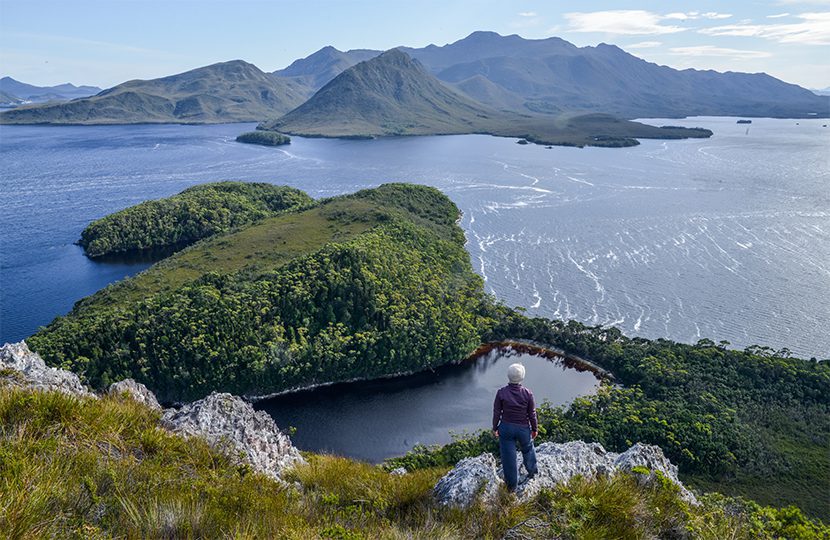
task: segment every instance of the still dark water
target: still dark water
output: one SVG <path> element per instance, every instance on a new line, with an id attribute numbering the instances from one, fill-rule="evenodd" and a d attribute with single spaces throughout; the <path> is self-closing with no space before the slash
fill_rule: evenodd
<path id="1" fill-rule="evenodd" d="M 291 441 L 302 450 L 342 454 L 371 462 L 378 462 L 389 457 L 403 455 L 416 444 L 444 444 L 451 441 L 451 433 L 473 432 L 490 428 L 494 395 L 498 388 L 507 384 L 507 366 L 520 361 L 526 368 L 525 385 L 533 391 L 538 404 L 546 400 L 555 405 L 567 404 L 577 397 L 594 393 L 600 383 L 591 372 L 566 368 L 556 361 L 502 347 L 462 364 L 400 378 L 337 385 L 285 395 L 257 403 L 254 407 L 268 412 L 282 429 L 292 426 L 297 429 Z"/>
<path id="2" fill-rule="evenodd" d="M 789 348 L 801 357 L 830 358 L 830 130 L 819 120 L 754 119 L 750 126 L 736 125 L 734 117 L 648 121 L 706 127 L 715 131 L 711 140 L 645 141 L 635 148 L 611 149 L 520 146 L 514 140 L 475 135 L 350 141 L 295 138 L 288 148 L 270 148 L 234 143 L 234 137 L 254 124 L 198 126 L 0 126 L 0 342 L 20 340 L 71 308 L 75 301 L 148 266 L 146 261 L 91 262 L 74 243 L 88 222 L 144 200 L 168 196 L 195 184 L 221 180 L 264 181 L 295 186 L 318 198 L 394 181 L 423 183 L 442 189 L 464 212 L 463 222 L 474 267 L 486 280 L 486 288 L 507 304 L 526 307 L 529 314 L 619 326 L 626 334 L 693 342 L 703 337 L 730 340 L 735 348 L 755 344 Z"/>

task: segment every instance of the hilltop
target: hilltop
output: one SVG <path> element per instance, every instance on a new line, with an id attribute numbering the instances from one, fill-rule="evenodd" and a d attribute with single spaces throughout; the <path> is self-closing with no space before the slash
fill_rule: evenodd
<path id="1" fill-rule="evenodd" d="M 477 133 L 523 138 L 542 144 L 563 144 L 577 146 L 628 146 L 637 144 L 633 137 L 664 138 L 706 137 L 712 135 L 710 131 L 679 128 L 658 128 L 599 114 L 561 115 L 555 118 L 518 114 L 492 109 L 448 88 L 425 70 L 421 64 L 397 48 L 346 69 L 302 105 L 280 118 L 262 123 L 257 129 L 278 131 L 290 134 L 317 137 L 370 137 L 400 135 L 435 135 Z"/>
<path id="2" fill-rule="evenodd" d="M 295 82 L 278 78 L 263 72 L 253 65 L 240 60 L 216 64 L 157 79 L 129 81 L 103 91 L 92 97 L 78 99 L 65 103 L 22 107 L 0 114 L 0 123 L 13 124 L 119 124 L 142 123 L 209 123 L 255 121 L 281 111 L 285 112 L 302 103 L 308 94 L 307 89 Z"/>

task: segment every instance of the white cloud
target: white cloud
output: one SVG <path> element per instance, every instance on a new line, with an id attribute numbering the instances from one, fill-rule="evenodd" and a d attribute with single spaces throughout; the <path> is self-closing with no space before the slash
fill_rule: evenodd
<path id="1" fill-rule="evenodd" d="M 675 55 L 691 57 L 727 57 L 737 59 L 746 59 L 767 58 L 772 56 L 770 52 L 745 50 L 717 47 L 709 45 L 703 45 L 701 46 L 675 47 L 669 49 L 671 55 Z"/>
<path id="2" fill-rule="evenodd" d="M 774 19 L 777 18 L 781 18 L 786 17 L 790 15 L 790 13 L 786 12 L 784 13 L 775 14 L 771 15 L 767 15 L 766 18 Z"/>
<path id="3" fill-rule="evenodd" d="M 590 32 L 625 35 L 655 35 L 676 33 L 686 30 L 677 26 L 662 24 L 666 16 L 643 10 L 609 10 L 607 11 L 585 12 L 573 12 L 563 14 L 569 23 L 568 31 L 577 32 Z"/>
<path id="4" fill-rule="evenodd" d="M 756 37 L 768 39 L 783 43 L 794 43 L 820 45 L 830 45 L 830 12 L 824 13 L 805 13 L 795 16 L 802 21 L 794 23 L 760 24 L 752 24 L 744 23 L 705 28 L 698 31 L 703 34 L 715 36 L 733 36 Z"/>
<path id="5" fill-rule="evenodd" d="M 732 15 L 727 13 L 711 12 L 702 13 L 695 11 L 691 11 L 689 12 L 677 12 L 664 15 L 663 18 L 668 19 L 685 20 L 708 19 L 713 19 L 713 20 L 730 18 Z"/>
<path id="6" fill-rule="evenodd" d="M 538 13 L 531 11 L 528 12 L 521 12 L 517 14 L 521 17 L 536 17 Z"/>
<path id="7" fill-rule="evenodd" d="M 644 41 L 625 46 L 624 49 L 640 49 L 655 48 L 661 46 L 663 42 L 655 41 Z"/>

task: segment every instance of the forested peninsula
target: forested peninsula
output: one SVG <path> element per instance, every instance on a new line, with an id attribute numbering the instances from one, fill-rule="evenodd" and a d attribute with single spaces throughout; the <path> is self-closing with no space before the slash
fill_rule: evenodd
<path id="1" fill-rule="evenodd" d="M 221 182 L 195 186 L 166 199 L 148 201 L 109 215 L 92 223 L 83 230 L 79 243 L 89 257 L 94 257 L 176 246 L 185 247 L 203 238 L 254 222 L 287 210 L 309 206 L 313 201 L 308 195 L 294 188 L 263 183 Z"/>
<path id="2" fill-rule="evenodd" d="M 621 385 L 605 385 L 596 396 L 580 398 L 567 408 L 542 407 L 540 441 L 596 440 L 612 451 L 623 451 L 636 441 L 659 445 L 691 485 L 781 506 L 795 503 L 813 516 L 828 519 L 825 488 L 830 474 L 830 363 L 790 358 L 788 351 L 754 347 L 739 351 L 705 339 L 693 345 L 626 337 L 617 329 L 528 317 L 485 294 L 481 278 L 472 270 L 456 205 L 434 188 L 390 183 L 375 189 L 318 201 L 204 239 L 158 263 L 146 271 L 81 300 L 67 316 L 58 318 L 27 341 L 50 364 L 72 369 L 96 389 L 128 376 L 145 383 L 165 401 L 195 399 L 217 389 L 244 394 L 263 394 L 315 384 L 411 372 L 462 360 L 482 342 L 526 338 L 583 357 L 610 371 Z M 494 447 L 484 432 L 440 448 L 421 448 L 392 462 L 413 469 L 448 465 Z"/>

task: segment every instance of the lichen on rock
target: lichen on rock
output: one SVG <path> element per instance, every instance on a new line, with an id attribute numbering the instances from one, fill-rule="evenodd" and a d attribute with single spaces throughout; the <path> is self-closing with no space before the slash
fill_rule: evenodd
<path id="1" fill-rule="evenodd" d="M 227 393 L 218 393 L 214 392 L 205 398 L 183 406 L 181 409 L 166 409 L 162 417 L 162 425 L 168 430 L 188 437 L 193 436 L 201 437 L 214 447 L 233 455 L 243 455 L 245 460 L 253 469 L 278 479 L 285 469 L 304 462 L 299 452 L 291 443 L 289 437 L 281 432 L 271 417 L 263 411 L 255 411 L 251 405 L 240 398 Z"/>
<path id="2" fill-rule="evenodd" d="M 520 472 L 516 495 L 522 501 L 531 499 L 544 489 L 550 489 L 561 483 L 567 482 L 576 475 L 590 478 L 606 475 L 610 476 L 622 472 L 636 472 L 640 466 L 651 471 L 643 480 L 647 482 L 654 481 L 658 474 L 678 486 L 681 498 L 691 504 L 698 504 L 695 496 L 678 479 L 676 466 L 669 461 L 658 446 L 637 443 L 621 454 L 606 451 L 600 443 L 587 443 L 580 440 L 564 443 L 542 443 L 536 450 L 538 474 L 530 479 L 523 470 L 521 453 L 517 456 Z M 503 481 L 500 468 L 492 454 L 484 454 L 462 460 L 435 485 L 434 494 L 441 505 L 469 507 L 479 495 L 486 501 L 491 500 Z"/>
<path id="3" fill-rule="evenodd" d="M 0 369 L 16 371 L 13 377 L 8 375 L 3 378 L 6 382 L 15 386 L 37 390 L 55 390 L 71 395 L 87 397 L 95 397 L 81 382 L 77 375 L 69 371 L 48 367 L 38 353 L 31 352 L 24 340 L 16 343 L 7 343 L 0 348 Z"/>
<path id="4" fill-rule="evenodd" d="M 119 396 L 125 394 L 136 401 L 145 405 L 155 410 L 161 410 L 162 408 L 156 397 L 145 385 L 130 378 L 111 384 L 107 391 L 109 395 Z"/>

